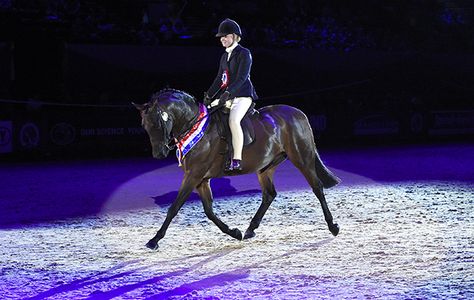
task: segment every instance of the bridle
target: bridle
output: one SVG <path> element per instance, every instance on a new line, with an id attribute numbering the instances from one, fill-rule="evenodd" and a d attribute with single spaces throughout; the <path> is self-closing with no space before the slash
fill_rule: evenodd
<path id="1" fill-rule="evenodd" d="M 162 129 L 164 140 L 165 138 L 164 144 L 169 150 L 173 150 L 182 138 L 193 128 L 195 124 L 200 122 L 202 120 L 211 115 L 219 109 L 225 105 L 217 105 L 205 115 L 198 119 L 199 111 L 195 116 L 190 122 L 190 125 L 187 127 L 175 137 L 172 134 L 171 130 L 171 126 L 167 126 L 170 121 L 170 118 L 168 113 L 160 108 L 159 105 L 156 105 L 156 111 L 157 121 L 159 125 Z"/>
<path id="2" fill-rule="evenodd" d="M 160 105 L 156 105 L 157 121 L 162 130 L 164 139 L 165 139 L 164 143 L 168 150 L 172 150 L 176 147 L 177 139 L 176 139 L 172 136 L 171 127 L 166 124 L 170 122 L 170 118 L 168 113 L 162 110 L 159 106 Z M 170 127 L 169 129 L 167 128 Z"/>

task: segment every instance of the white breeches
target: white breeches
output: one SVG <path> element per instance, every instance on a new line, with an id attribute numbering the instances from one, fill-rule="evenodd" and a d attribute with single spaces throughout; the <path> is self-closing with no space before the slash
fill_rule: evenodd
<path id="1" fill-rule="evenodd" d="M 229 126 L 231 131 L 232 137 L 233 155 L 233 159 L 237 159 L 242 160 L 243 139 L 244 141 L 243 132 L 241 126 L 241 121 L 245 115 L 252 103 L 252 98 L 248 97 L 238 97 L 233 99 L 226 102 L 226 107 L 230 108 L 229 121 Z M 215 99 L 210 105 L 211 108 L 219 104 L 218 103 L 219 99 Z"/>
<path id="2" fill-rule="evenodd" d="M 229 125 L 232 135 L 233 155 L 233 159 L 242 159 L 242 153 L 244 138 L 242 129 L 241 125 L 241 121 L 245 115 L 252 103 L 252 98 L 248 97 L 238 97 L 233 99 L 230 109 L 229 120 Z"/>

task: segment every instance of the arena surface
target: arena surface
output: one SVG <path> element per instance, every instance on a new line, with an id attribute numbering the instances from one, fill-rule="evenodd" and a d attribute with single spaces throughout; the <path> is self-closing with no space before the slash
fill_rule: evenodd
<path id="1" fill-rule="evenodd" d="M 278 195 L 256 232 L 256 238 L 239 242 L 222 233 L 206 217 L 196 194 L 186 203 L 173 221 L 157 252 L 143 247 L 160 226 L 180 184 L 182 172 L 174 158 L 161 161 L 146 158 L 38 163 L 10 163 L 1 165 L 0 228 L 0 299 L 394 299 L 474 299 L 474 143 L 445 144 L 320 150 L 321 158 L 342 180 L 341 185 L 325 191 L 329 207 L 342 232 L 334 238 L 327 229 L 319 203 L 301 174 L 287 161 L 276 171 L 275 184 Z M 214 210 L 230 226 L 245 230 L 260 202 L 260 191 L 255 174 L 216 179 L 211 182 L 215 197 Z"/>

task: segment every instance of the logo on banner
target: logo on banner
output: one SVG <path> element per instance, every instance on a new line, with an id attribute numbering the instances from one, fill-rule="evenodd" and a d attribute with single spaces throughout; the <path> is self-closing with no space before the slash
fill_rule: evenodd
<path id="1" fill-rule="evenodd" d="M 443 135 L 470 134 L 474 133 L 474 110 L 469 110 L 463 111 L 460 110 L 456 111 L 432 111 L 431 114 L 433 120 L 429 130 L 429 135 Z"/>
<path id="2" fill-rule="evenodd" d="M 27 123 L 22 126 L 22 127 L 20 131 L 20 142 L 21 146 L 22 146 L 29 149 L 37 147 L 39 145 L 40 137 L 39 129 L 37 125 L 33 123 Z"/>
<path id="3" fill-rule="evenodd" d="M 388 135 L 395 134 L 399 132 L 399 123 L 397 120 L 393 119 L 388 116 L 380 114 L 365 116 L 355 121 L 354 126 L 354 134 L 359 136 L 374 135 Z"/>
<path id="4" fill-rule="evenodd" d="M 50 136 L 53 143 L 60 146 L 64 146 L 70 144 L 74 141 L 75 137 L 76 134 L 75 129 L 71 124 L 67 123 L 58 123 L 54 125 L 50 131 Z"/>
<path id="5" fill-rule="evenodd" d="M 12 122 L 10 121 L 0 121 L 0 153 L 4 153 L 11 152 L 12 150 Z"/>

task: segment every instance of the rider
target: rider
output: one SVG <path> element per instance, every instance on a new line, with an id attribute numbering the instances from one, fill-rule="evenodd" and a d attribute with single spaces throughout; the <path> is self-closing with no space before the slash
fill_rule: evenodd
<path id="1" fill-rule="evenodd" d="M 223 47 L 225 47 L 225 52 L 221 57 L 218 73 L 214 81 L 211 86 L 205 94 L 205 103 L 212 106 L 230 103 L 229 125 L 232 136 L 233 156 L 232 160 L 225 171 L 237 170 L 241 170 L 242 151 L 244 138 L 242 129 L 240 123 L 253 101 L 259 99 L 250 80 L 250 73 L 252 61 L 252 57 L 250 51 L 238 44 L 242 37 L 242 33 L 239 25 L 233 20 L 227 18 L 220 23 L 216 37 L 219 37 Z M 220 96 L 218 100 L 209 103 L 215 96 Z"/>

